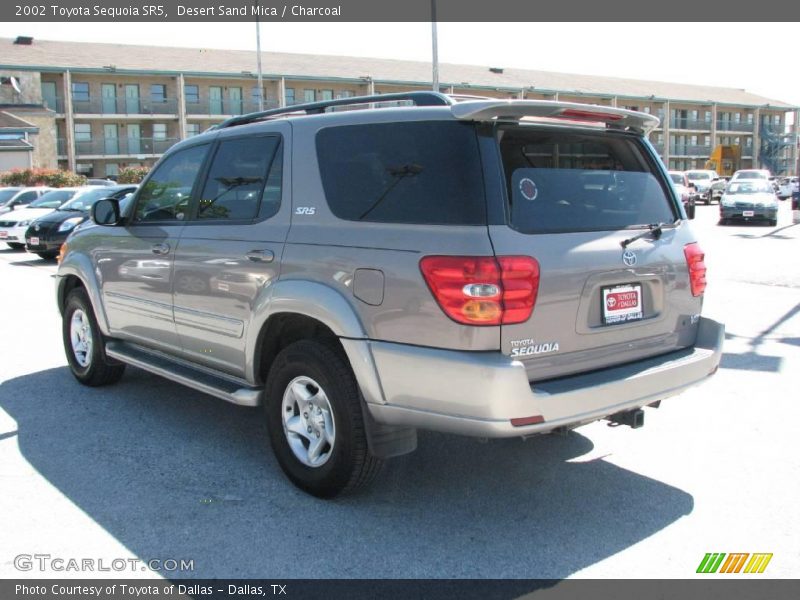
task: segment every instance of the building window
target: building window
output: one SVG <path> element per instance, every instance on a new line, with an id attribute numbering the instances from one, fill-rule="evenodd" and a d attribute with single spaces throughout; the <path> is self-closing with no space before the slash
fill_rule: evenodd
<path id="1" fill-rule="evenodd" d="M 184 91 L 186 103 L 190 103 L 194 104 L 199 103 L 199 87 L 196 85 L 185 85 Z"/>
<path id="2" fill-rule="evenodd" d="M 643 107 L 642 108 L 642 112 L 649 114 L 651 113 L 651 107 L 649 106 L 645 106 Z"/>
<path id="3" fill-rule="evenodd" d="M 152 102 L 166 102 L 166 85 L 162 84 L 151 84 L 150 89 L 150 96 Z"/>
<path id="4" fill-rule="evenodd" d="M 105 171 L 106 177 L 117 177 L 119 174 L 119 165 L 116 163 L 106 163 L 105 167 Z"/>
<path id="5" fill-rule="evenodd" d="M 705 135 L 704 138 L 704 145 L 707 146 L 707 147 L 711 145 L 711 136 L 709 135 Z"/>
<path id="6" fill-rule="evenodd" d="M 87 176 L 91 176 L 93 172 L 93 163 L 76 163 L 76 172 L 83 175 Z"/>
<path id="7" fill-rule="evenodd" d="M 296 103 L 295 94 L 295 89 L 287 87 L 285 90 L 285 103 L 287 106 L 292 105 Z"/>
<path id="8" fill-rule="evenodd" d="M 333 99 L 333 90 L 321 90 L 320 93 L 320 99 L 323 101 L 329 101 Z"/>
<path id="9" fill-rule="evenodd" d="M 712 111 L 708 110 L 707 109 L 704 113 L 704 121 L 709 124 L 712 120 Z"/>
<path id="10" fill-rule="evenodd" d="M 72 95 L 73 101 L 78 102 L 88 102 L 90 99 L 89 83 L 83 82 L 72 82 Z"/>
<path id="11" fill-rule="evenodd" d="M 91 140 L 91 125 L 87 123 L 74 123 L 74 136 L 76 142 L 85 142 Z"/>
<path id="12" fill-rule="evenodd" d="M 314 102 L 316 99 L 316 94 L 315 90 L 311 89 L 305 89 L 304 92 L 304 102 Z"/>
<path id="13" fill-rule="evenodd" d="M 752 125 L 754 121 L 754 114 L 752 113 L 748 113 L 746 116 L 746 120 L 747 124 Z"/>
<path id="14" fill-rule="evenodd" d="M 353 92 L 349 90 L 344 90 L 336 93 L 336 98 L 349 98 L 354 97 L 354 92 Z"/>
<path id="15" fill-rule="evenodd" d="M 253 104 L 257 106 L 259 102 L 259 100 L 262 96 L 261 90 L 260 88 L 256 86 L 251 88 L 251 99 Z"/>
<path id="16" fill-rule="evenodd" d="M 200 131 L 200 125 L 197 123 L 188 123 L 186 126 L 186 132 L 187 138 L 199 135 Z"/>
<path id="17" fill-rule="evenodd" d="M 153 123 L 153 140 L 163 140 L 167 139 L 167 125 L 164 123 Z"/>

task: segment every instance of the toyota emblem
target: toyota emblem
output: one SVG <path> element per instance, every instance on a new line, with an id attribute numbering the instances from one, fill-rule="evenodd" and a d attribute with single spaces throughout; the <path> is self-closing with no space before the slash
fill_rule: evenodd
<path id="1" fill-rule="evenodd" d="M 622 256 L 622 260 L 625 265 L 629 267 L 634 266 L 637 262 L 637 258 L 634 252 L 630 250 L 626 250 Z"/>

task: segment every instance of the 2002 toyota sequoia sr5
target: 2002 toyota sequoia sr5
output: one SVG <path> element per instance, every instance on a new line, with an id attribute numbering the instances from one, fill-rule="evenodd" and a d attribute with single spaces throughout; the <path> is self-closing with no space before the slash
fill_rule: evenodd
<path id="1" fill-rule="evenodd" d="M 568 429 L 603 418 L 637 427 L 642 424 L 643 409 L 713 375 L 719 363 L 724 326 L 700 316 L 706 271 L 704 257 L 658 158 L 644 136 L 659 123 L 654 116 L 614 108 L 542 101 L 479 99 L 461 101 L 439 94 L 419 92 L 316 103 L 236 117 L 167 151 L 123 210 L 114 199 L 96 203 L 92 223 L 80 228 L 66 241 L 57 277 L 57 301 L 63 316 L 63 339 L 71 371 L 80 382 L 94 386 L 117 382 L 128 363 L 239 405 L 263 405 L 273 450 L 288 478 L 309 493 L 327 498 L 371 480 L 383 459 L 415 450 L 417 428 L 483 437 L 525 436 Z"/>

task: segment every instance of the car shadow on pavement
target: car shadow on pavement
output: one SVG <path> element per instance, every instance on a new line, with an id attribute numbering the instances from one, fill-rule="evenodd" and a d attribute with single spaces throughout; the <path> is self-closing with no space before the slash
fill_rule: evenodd
<path id="1" fill-rule="evenodd" d="M 592 441 L 581 434 L 486 442 L 460 437 L 421 432 L 417 452 L 391 460 L 370 489 L 331 501 L 318 500 L 295 489 L 282 474 L 268 447 L 267 434 L 259 410 L 233 406 L 138 370 L 129 368 L 120 384 L 109 388 L 86 388 L 76 383 L 65 367 L 23 376 L 0 383 L 0 405 L 17 423 L 20 453 L 49 483 L 141 559 L 194 559 L 194 572 L 170 573 L 169 577 L 394 578 L 563 578 L 617 553 L 663 529 L 693 510 L 693 496 L 669 485 L 619 467 L 602 458 L 569 462 L 593 449 Z M 83 556 L 77 540 L 73 555 Z"/>

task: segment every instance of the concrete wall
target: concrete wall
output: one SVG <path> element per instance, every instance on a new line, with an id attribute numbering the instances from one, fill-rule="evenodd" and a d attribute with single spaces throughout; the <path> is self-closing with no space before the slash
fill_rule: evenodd
<path id="1" fill-rule="evenodd" d="M 14 77 L 18 80 L 21 91 L 19 95 L 10 84 L 0 85 L 0 104 L 41 104 L 42 100 L 41 92 L 40 73 L 36 72 L 22 71 L 12 71 L 0 70 L 0 76 L 5 77 Z"/>

